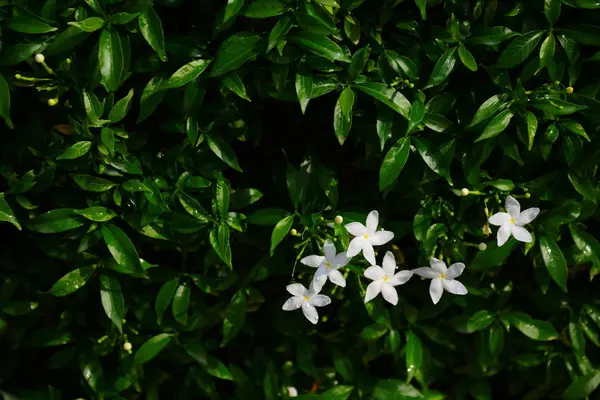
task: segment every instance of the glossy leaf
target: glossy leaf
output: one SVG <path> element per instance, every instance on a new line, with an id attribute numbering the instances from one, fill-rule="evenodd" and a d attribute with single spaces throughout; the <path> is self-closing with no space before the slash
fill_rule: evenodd
<path id="1" fill-rule="evenodd" d="M 141 345 L 141 347 L 137 350 L 135 354 L 134 359 L 135 364 L 140 365 L 148 362 L 155 358 L 170 342 L 172 336 L 166 333 L 162 333 L 155 336 L 149 339 Z"/>
<path id="2" fill-rule="evenodd" d="M 396 180 L 400 174 L 408 158 L 410 149 L 410 140 L 406 137 L 398 140 L 389 150 L 386 154 L 380 169 L 379 187 L 382 191 L 391 186 Z"/>
<path id="3" fill-rule="evenodd" d="M 288 215 L 280 220 L 275 226 L 272 233 L 271 238 L 271 242 L 270 251 L 271 255 L 274 253 L 275 249 L 286 236 L 290 230 L 294 221 L 294 215 Z"/>
<path id="4" fill-rule="evenodd" d="M 101 274 L 100 277 L 100 296 L 102 305 L 105 312 L 108 317 L 121 333 L 122 331 L 122 321 L 125 315 L 125 308 L 124 299 L 121 287 L 117 279 L 109 275 Z"/>
<path id="5" fill-rule="evenodd" d="M 68 295 L 83 287 L 93 275 L 95 270 L 95 266 L 89 266 L 76 269 L 66 274 L 53 285 L 47 293 L 54 295 L 52 296 L 60 297 Z"/>
<path id="6" fill-rule="evenodd" d="M 124 57 L 121 38 L 119 33 L 113 29 L 106 29 L 101 32 L 98 45 L 99 52 L 98 59 L 101 76 L 106 87 L 110 91 L 115 91 L 119 88 L 124 70 Z"/>
<path id="7" fill-rule="evenodd" d="M 353 116 L 353 110 L 355 99 L 355 95 L 351 87 L 348 87 L 342 91 L 336 103 L 334 111 L 334 130 L 340 144 L 343 145 L 351 129 Z"/>
<path id="8" fill-rule="evenodd" d="M 148 7 L 144 13 L 139 16 L 138 20 L 140 31 L 147 42 L 158 55 L 162 61 L 166 61 L 167 59 L 165 47 L 165 42 L 162 24 L 160 18 L 152 7 Z"/>
<path id="9" fill-rule="evenodd" d="M 505 48 L 498 59 L 497 66 L 501 68 L 512 68 L 524 62 L 537 46 L 542 38 L 543 32 L 541 31 L 532 31 L 512 40 L 510 44 Z"/>

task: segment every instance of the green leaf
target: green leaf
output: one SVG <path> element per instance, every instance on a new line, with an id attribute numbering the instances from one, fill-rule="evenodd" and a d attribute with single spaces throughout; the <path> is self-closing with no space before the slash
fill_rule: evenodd
<path id="1" fill-rule="evenodd" d="M 217 228 L 213 228 L 210 233 L 209 238 L 211 245 L 221 260 L 230 268 L 232 268 L 232 258 L 230 240 L 230 233 L 229 228 L 226 224 L 222 224 Z"/>
<path id="2" fill-rule="evenodd" d="M 235 154 L 229 145 L 219 137 L 206 134 L 205 137 L 208 145 L 214 154 L 235 170 L 242 172 L 242 170 L 235 155 Z"/>
<path id="3" fill-rule="evenodd" d="M 533 147 L 535 135 L 537 131 L 538 125 L 538 120 L 534 113 L 528 111 L 527 113 L 526 120 L 528 135 L 528 150 L 531 151 Z"/>
<path id="4" fill-rule="evenodd" d="M 141 13 L 137 12 L 135 13 L 121 12 L 117 12 L 115 13 L 110 15 L 110 22 L 114 25 L 123 25 L 128 23 L 139 17 Z"/>
<path id="5" fill-rule="evenodd" d="M 276 225 L 273 230 L 271 237 L 270 255 L 273 255 L 276 248 L 282 240 L 283 240 L 290 230 L 294 221 L 294 215 L 288 215 L 280 220 Z"/>
<path id="6" fill-rule="evenodd" d="M 124 299 L 121 287 L 118 280 L 109 275 L 101 274 L 99 279 L 100 283 L 100 295 L 103 308 L 106 314 L 113 323 L 122 334 L 122 321 L 125 315 L 125 308 Z"/>
<path id="7" fill-rule="evenodd" d="M 88 141 L 81 141 L 71 146 L 56 158 L 56 160 L 69 160 L 78 158 L 84 155 L 91 149 L 92 143 Z"/>
<path id="8" fill-rule="evenodd" d="M 165 46 L 164 34 L 160 18 L 152 7 L 148 7 L 144 13 L 139 16 L 138 21 L 141 32 L 146 41 L 159 56 L 162 61 L 167 61 Z"/>
<path id="9" fill-rule="evenodd" d="M 536 320 L 532 318 L 528 315 L 522 312 L 511 312 L 505 316 L 505 319 L 513 325 L 526 336 L 534 340 L 545 341 L 557 340 L 559 336 L 552 324 L 546 321 Z"/>
<path id="10" fill-rule="evenodd" d="M 501 112 L 497 115 L 488 123 L 483 132 L 475 141 L 476 142 L 487 139 L 492 138 L 496 136 L 506 129 L 515 113 L 508 109 Z"/>
<path id="11" fill-rule="evenodd" d="M 221 343 L 221 347 L 225 347 L 228 342 L 238 334 L 244 325 L 246 313 L 246 306 L 247 302 L 243 290 L 240 290 L 235 293 L 228 306 L 223 323 L 223 339 Z"/>
<path id="12" fill-rule="evenodd" d="M 499 179 L 501 180 L 496 180 L 485 183 L 488 185 L 504 191 L 512 191 L 515 187 L 514 182 L 510 180 L 504 179 Z"/>
<path id="13" fill-rule="evenodd" d="M 105 207 L 99 206 L 90 207 L 85 209 L 75 210 L 74 211 L 85 218 L 95 222 L 106 222 L 112 219 L 118 215 L 112 210 Z"/>
<path id="14" fill-rule="evenodd" d="M 408 119 L 411 106 L 410 102 L 398 91 L 383 84 L 375 82 L 369 82 L 352 85 L 352 87 L 357 89 L 365 93 L 386 105 L 407 119 Z"/>
<path id="15" fill-rule="evenodd" d="M 104 15 L 105 12 L 102 5 L 104 1 L 102 0 L 85 0 L 89 7 L 97 13 L 103 15 Z"/>
<path id="16" fill-rule="evenodd" d="M 12 17 L 13 18 L 8 19 L 8 23 L 5 25 L 7 29 L 17 32 L 29 34 L 43 34 L 53 32 L 58 30 L 58 29 L 47 24 L 47 23 L 36 17 L 32 14 L 28 15 L 24 14 L 20 14 Z"/>
<path id="17" fill-rule="evenodd" d="M 94 32 L 102 28 L 105 23 L 104 19 L 97 17 L 91 17 L 79 22 L 68 22 L 69 25 L 74 26 L 85 32 Z"/>
<path id="18" fill-rule="evenodd" d="M 378 323 L 374 323 L 364 327 L 360 335 L 361 339 L 368 341 L 374 341 L 380 338 L 386 334 L 388 329 L 386 326 Z"/>
<path id="19" fill-rule="evenodd" d="M 600 385 L 600 370 L 595 370 L 583 376 L 577 377 L 565 391 L 562 397 L 565 400 L 580 400 L 585 398 L 593 393 Z M 584 0 L 577 0 L 582 1 Z"/>
<path id="20" fill-rule="evenodd" d="M 91 34 L 89 32 L 85 32 L 78 28 L 73 26 L 71 26 L 64 31 L 54 36 L 54 39 L 49 42 L 44 53 L 47 56 L 60 54 L 68 51 L 82 42 Z"/>
<path id="21" fill-rule="evenodd" d="M 418 99 L 413 102 L 411 106 L 409 117 L 409 122 L 407 132 L 409 135 L 414 129 L 416 127 L 423 121 L 425 114 L 425 108 L 424 103 Z"/>
<path id="22" fill-rule="evenodd" d="M 597 265 L 600 265 L 600 244 L 596 238 L 582 229 L 580 225 L 576 224 L 570 224 L 569 226 L 570 232 L 574 242 L 578 249 L 582 252 L 586 259 L 591 260 Z"/>
<path id="23" fill-rule="evenodd" d="M 250 213 L 247 219 L 247 223 L 255 225 L 268 226 L 276 225 L 282 219 L 290 214 L 286 211 L 281 209 L 275 208 L 266 208 Z"/>
<path id="24" fill-rule="evenodd" d="M 178 192 L 178 198 L 183 207 L 191 216 L 204 223 L 210 222 L 211 218 L 207 211 L 201 206 L 197 199 L 188 194 L 183 192 Z"/>
<path id="25" fill-rule="evenodd" d="M 157 295 L 155 302 L 155 309 L 157 320 L 158 325 L 161 325 L 165 313 L 174 296 L 176 291 L 179 286 L 179 278 L 175 278 L 167 281 L 163 284 Z"/>
<path id="26" fill-rule="evenodd" d="M 560 17 L 561 9 L 561 0 L 544 0 L 544 13 L 549 24 L 553 25 Z"/>
<path id="27" fill-rule="evenodd" d="M 229 182 L 224 178 L 222 174 L 219 174 L 217 178 L 216 191 L 216 201 L 218 210 L 222 219 L 226 215 L 228 210 L 229 210 L 230 198 Z"/>
<path id="28" fill-rule="evenodd" d="M 554 35 L 550 32 L 547 37 L 542 44 L 540 48 L 540 67 L 550 66 L 553 61 L 556 45 L 556 41 Z"/>
<path id="29" fill-rule="evenodd" d="M 582 125 L 575 121 L 568 119 L 562 119 L 559 123 L 560 127 L 564 128 L 570 132 L 583 137 L 583 138 L 589 142 L 591 142 L 591 140 L 585 131 L 585 130 Z"/>
<path id="30" fill-rule="evenodd" d="M 497 113 L 504 104 L 505 95 L 501 94 L 497 94 L 489 98 L 480 106 L 469 125 L 467 127 L 471 127 L 490 118 Z"/>
<path id="31" fill-rule="evenodd" d="M 183 86 L 189 83 L 198 77 L 201 73 L 205 71 L 209 64 L 210 64 L 211 60 L 205 60 L 199 59 L 190 62 L 186 64 L 180 68 L 166 81 L 161 85 L 161 89 L 169 89 L 178 88 Z"/>
<path id="32" fill-rule="evenodd" d="M 305 50 L 332 61 L 338 61 L 350 63 L 351 61 L 339 45 L 326 37 L 308 32 L 300 31 L 296 31 L 293 35 L 289 36 L 290 41 L 296 44 L 300 47 Z"/>
<path id="33" fill-rule="evenodd" d="M 119 88 L 124 70 L 124 55 L 120 36 L 117 30 L 113 29 L 106 29 L 101 32 L 98 47 L 99 51 L 98 58 L 100 72 L 105 86 L 108 91 L 115 91 Z"/>
<path id="34" fill-rule="evenodd" d="M 548 228 L 557 228 L 562 225 L 569 223 L 575 220 L 580 216 L 581 212 L 581 205 L 578 203 L 569 203 L 553 209 L 547 212 L 543 213 L 537 221 L 538 224 L 545 229 Z"/>
<path id="35" fill-rule="evenodd" d="M 59 233 L 74 229 L 84 225 L 84 223 L 74 210 L 69 208 L 62 208 L 53 210 L 29 220 L 26 224 L 27 228 L 35 232 L 42 233 Z"/>
<path id="36" fill-rule="evenodd" d="M 569 180 L 574 188 L 579 193 L 585 198 L 593 202 L 597 201 L 596 200 L 596 194 L 594 184 L 590 180 L 585 178 L 581 178 L 574 172 L 568 170 L 568 176 Z"/>
<path id="37" fill-rule="evenodd" d="M 246 8 L 243 15 L 249 18 L 267 18 L 275 16 L 282 14 L 286 11 L 288 7 L 282 2 L 278 0 L 253 0 Z"/>
<path id="38" fill-rule="evenodd" d="M 177 288 L 174 295 L 172 305 L 172 313 L 175 320 L 184 326 L 187 325 L 188 317 L 188 311 L 190 303 L 191 290 L 189 286 L 185 284 L 180 284 Z"/>
<path id="39" fill-rule="evenodd" d="M 8 66 L 17 64 L 27 60 L 32 57 L 36 54 L 41 53 L 46 47 L 46 43 L 29 43 L 25 44 L 14 44 L 10 46 L 4 46 L 0 55 L 0 66 Z M 0 116 L 2 115 L 0 112 Z"/>
<path id="40" fill-rule="evenodd" d="M 543 111 L 551 115 L 569 115 L 581 110 L 583 110 L 587 107 L 585 106 L 575 104 L 565 101 L 557 99 L 549 99 L 545 100 L 532 101 L 530 104 L 532 107 Z"/>
<path id="41" fill-rule="evenodd" d="M 134 362 L 137 366 L 148 362 L 155 358 L 171 341 L 172 335 L 166 333 L 162 333 L 152 337 L 145 342 L 136 352 L 134 356 Z"/>
<path id="42" fill-rule="evenodd" d="M 385 380 L 377 380 L 373 386 L 372 399 L 375 400 L 404 400 L 416 398 L 425 398 L 421 392 L 409 384 L 401 380 L 387 379 Z"/>
<path id="43" fill-rule="evenodd" d="M 98 358 L 95 354 L 89 351 L 84 351 L 79 354 L 79 365 L 83 376 L 92 390 L 95 392 L 104 384 L 104 373 L 102 367 Z"/>
<path id="44" fill-rule="evenodd" d="M 99 125 L 100 123 L 100 119 L 103 114 L 103 109 L 102 105 L 94 93 L 84 89 L 83 94 L 84 105 L 88 119 L 94 124 Z"/>
<path id="45" fill-rule="evenodd" d="M 320 400 L 345 400 L 349 399 L 355 387 L 349 386 L 345 386 L 341 385 L 332 388 L 321 394 L 319 397 Z"/>
<path id="46" fill-rule="evenodd" d="M 10 91 L 7 83 L 1 73 L 0 76 L 0 117 L 3 118 L 7 126 L 12 129 L 13 125 L 10 116 L 10 107 L 11 103 L 10 96 Z"/>
<path id="47" fill-rule="evenodd" d="M 451 320 L 451 324 L 458 332 L 465 333 L 471 333 L 483 330 L 488 328 L 495 320 L 495 316 L 487 310 L 481 310 L 476 312 L 470 316 L 460 316 L 455 318 Z"/>
<path id="48" fill-rule="evenodd" d="M 0 221 L 8 222 L 14 225 L 18 230 L 22 230 L 22 228 L 9 205 L 4 198 L 4 194 L 0 194 Z"/>
<path id="49" fill-rule="evenodd" d="M 355 98 L 355 95 L 351 87 L 346 87 L 340 94 L 335 106 L 334 113 L 334 131 L 340 144 L 343 145 L 351 129 L 353 116 L 353 110 Z"/>
<path id="50" fill-rule="evenodd" d="M 255 34 L 245 33 L 239 33 L 231 36 L 222 43 L 217 52 L 213 66 L 209 75 L 215 77 L 220 76 L 237 69 L 260 53 L 259 45 L 261 40 L 259 36 Z"/>
<path id="51" fill-rule="evenodd" d="M 141 96 L 140 103 L 140 110 L 137 122 L 141 122 L 152 114 L 165 97 L 166 91 L 162 90 L 163 79 L 159 77 L 153 77 L 148 83 L 144 89 Z"/>
<path id="52" fill-rule="evenodd" d="M 504 50 L 501 54 L 496 65 L 500 68 L 511 68 L 519 65 L 524 62 L 537 46 L 541 39 L 544 32 L 542 31 L 531 31 L 511 41 L 511 42 Z"/>
<path id="53" fill-rule="evenodd" d="M 292 19 L 288 16 L 284 16 L 277 22 L 269 34 L 267 44 L 267 48 L 266 53 L 269 53 L 280 42 L 289 31 L 293 25 Z"/>
<path id="54" fill-rule="evenodd" d="M 510 240 L 500 247 L 498 247 L 495 240 L 491 242 L 488 242 L 486 250 L 478 251 L 475 257 L 469 266 L 469 269 L 475 271 L 484 271 L 504 264 L 505 260 L 512 252 L 516 246 L 517 242 L 514 240 Z"/>
<path id="55" fill-rule="evenodd" d="M 573 349 L 577 355 L 585 355 L 585 336 L 583 331 L 579 323 L 575 321 L 571 321 L 568 326 L 569 336 Z"/>
<path id="56" fill-rule="evenodd" d="M 324 36 L 336 34 L 337 32 L 335 23 L 329 13 L 319 4 L 301 3 L 300 7 L 295 11 L 296 20 L 299 26 L 305 31 Z"/>
<path id="57" fill-rule="evenodd" d="M 474 31 L 470 39 L 470 43 L 478 45 L 484 45 L 493 46 L 501 43 L 506 40 L 519 35 L 519 33 L 511 31 L 509 28 L 501 26 L 494 26 L 492 27 L 487 27 Z"/>
<path id="58" fill-rule="evenodd" d="M 239 209 L 244 208 L 259 201 L 263 196 L 262 192 L 257 189 L 249 188 L 235 191 L 231 196 L 231 209 Z"/>
<path id="59" fill-rule="evenodd" d="M 89 175 L 81 174 L 70 174 L 71 178 L 83 189 L 87 191 L 94 192 L 104 192 L 113 188 L 116 184 L 108 180 L 101 178 Z"/>
<path id="60" fill-rule="evenodd" d="M 353 82 L 363 71 L 369 59 L 371 52 L 371 46 L 367 45 L 361 48 L 354 53 L 351 58 L 351 62 L 348 68 L 348 81 Z"/>
<path id="61" fill-rule="evenodd" d="M 445 52 L 438 60 L 435 65 L 427 84 L 424 89 L 429 88 L 440 84 L 446 80 L 454 69 L 456 62 L 456 47 L 452 47 Z"/>
<path id="62" fill-rule="evenodd" d="M 305 114 L 306 109 L 310 99 L 312 98 L 313 82 L 312 72 L 301 63 L 298 68 L 298 72 L 296 73 L 295 86 L 297 95 L 300 103 L 302 114 Z"/>
<path id="63" fill-rule="evenodd" d="M 134 89 L 131 89 L 126 96 L 121 99 L 114 105 L 109 113 L 108 118 L 112 123 L 118 122 L 125 118 L 131 107 L 131 104 L 134 93 Z"/>
<path id="64" fill-rule="evenodd" d="M 419 139 L 415 137 L 412 137 L 412 142 L 424 161 L 431 170 L 446 179 L 449 185 L 453 187 L 453 182 L 449 172 L 449 166 L 440 152 L 435 150 L 432 143 L 426 139 L 423 138 Z"/>
<path id="65" fill-rule="evenodd" d="M 406 359 L 407 381 L 410 382 L 414 376 L 418 373 L 421 367 L 423 360 L 423 347 L 420 339 L 410 329 L 406 335 Z"/>
<path id="66" fill-rule="evenodd" d="M 142 270 L 136 249 L 129 238 L 121 229 L 114 225 L 110 224 L 104 224 L 101 228 L 103 238 L 105 243 L 116 262 L 124 268 L 129 273 L 143 272 Z"/>
<path id="67" fill-rule="evenodd" d="M 229 380 L 233 380 L 231 373 L 227 367 L 219 360 L 207 354 L 201 343 L 196 340 L 189 339 L 185 339 L 183 345 L 184 348 L 188 355 L 197 362 L 211 375 L 220 379 Z"/>
<path id="68" fill-rule="evenodd" d="M 475 59 L 473 56 L 467 49 L 463 44 L 459 45 L 458 50 L 459 57 L 464 66 L 471 70 L 472 71 L 477 71 L 478 67 Z"/>
<path id="69" fill-rule="evenodd" d="M 244 5 L 244 0 L 228 0 L 224 10 L 222 23 L 224 24 L 230 20 L 231 19 L 238 15 L 238 14 Z"/>
<path id="70" fill-rule="evenodd" d="M 47 293 L 59 297 L 69 295 L 84 286 L 93 275 L 95 270 L 95 266 L 88 266 L 86 267 L 82 267 L 69 272 L 56 282 Z"/>
<path id="71" fill-rule="evenodd" d="M 540 248 L 543 260 L 549 273 L 552 278 L 562 289 L 565 293 L 567 291 L 568 269 L 566 261 L 557 243 L 553 239 L 543 234 L 539 239 Z"/>
<path id="72" fill-rule="evenodd" d="M 415 0 L 415 4 L 416 4 L 420 11 L 421 17 L 423 20 L 427 20 L 426 11 L 427 13 L 427 0 Z"/>
<path id="73" fill-rule="evenodd" d="M 252 100 L 248 96 L 246 89 L 242 80 L 239 75 L 235 72 L 231 72 L 222 78 L 222 82 L 225 87 L 230 90 L 234 93 L 241 98 L 250 102 Z"/>
<path id="74" fill-rule="evenodd" d="M 383 191 L 392 185 L 396 180 L 400 174 L 408 158 L 410 149 L 410 139 L 407 137 L 403 137 L 394 144 L 386 154 L 380 169 L 379 186 L 380 190 Z"/>

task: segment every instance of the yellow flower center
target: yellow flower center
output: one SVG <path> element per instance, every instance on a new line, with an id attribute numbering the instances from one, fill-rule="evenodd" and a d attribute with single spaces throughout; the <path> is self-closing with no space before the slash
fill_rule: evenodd
<path id="1" fill-rule="evenodd" d="M 442 279 L 446 279 L 446 274 L 440 274 L 440 278 Z"/>
<path id="2" fill-rule="evenodd" d="M 364 234 L 363 237 L 364 239 L 368 239 L 369 238 L 368 234 Z"/>
<path id="3" fill-rule="evenodd" d="M 326 262 L 325 264 L 326 268 L 331 268 L 331 266 L 332 266 L 330 262 Z"/>
<path id="4" fill-rule="evenodd" d="M 309 296 L 304 296 L 305 301 L 309 301 Z"/>
<path id="5" fill-rule="evenodd" d="M 515 218 L 512 218 L 508 221 L 512 224 L 515 224 L 516 221 Z"/>
<path id="6" fill-rule="evenodd" d="M 383 279 L 384 282 L 387 282 L 389 278 L 387 277 L 389 276 L 384 276 Z"/>

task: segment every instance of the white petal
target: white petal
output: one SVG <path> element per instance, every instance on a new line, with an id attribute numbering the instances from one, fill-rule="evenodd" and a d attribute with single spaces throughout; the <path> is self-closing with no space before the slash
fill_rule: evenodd
<path id="1" fill-rule="evenodd" d="M 417 268 L 412 270 L 411 272 L 420 276 L 424 278 L 430 279 L 439 278 L 440 274 L 440 273 L 429 267 L 420 267 L 422 268 Z"/>
<path id="2" fill-rule="evenodd" d="M 401 285 L 405 283 L 413 276 L 413 272 L 411 271 L 404 270 L 397 273 L 391 278 L 388 281 L 389 284 L 394 286 Z"/>
<path id="3" fill-rule="evenodd" d="M 368 242 L 366 240 L 363 246 L 363 255 L 368 262 L 372 265 L 376 265 L 376 261 L 373 246 Z"/>
<path id="4" fill-rule="evenodd" d="M 525 225 L 531 222 L 537 217 L 540 212 L 540 208 L 530 208 L 520 213 L 519 217 L 516 219 L 515 224 L 521 226 Z"/>
<path id="5" fill-rule="evenodd" d="M 296 296 L 289 298 L 284 304 L 282 308 L 282 309 L 286 311 L 290 311 L 295 310 L 301 307 L 304 301 L 304 297 L 300 296 Z"/>
<path id="6" fill-rule="evenodd" d="M 328 272 L 325 267 L 320 267 L 316 272 L 313 277 L 312 285 L 314 289 L 315 294 L 316 293 L 320 292 L 322 288 L 326 282 L 328 277 Z"/>
<path id="7" fill-rule="evenodd" d="M 372 245 L 378 246 L 383 245 L 387 243 L 392 240 L 394 236 L 393 232 L 384 230 L 382 231 L 378 231 L 373 234 L 374 235 L 369 236 L 369 241 L 370 241 Z"/>
<path id="8" fill-rule="evenodd" d="M 502 212 L 498 212 L 490 217 L 488 221 L 489 221 L 489 223 L 496 226 L 500 226 L 510 222 L 511 217 L 510 214 Z"/>
<path id="9" fill-rule="evenodd" d="M 396 290 L 392 285 L 385 283 L 383 283 L 381 290 L 382 295 L 386 301 L 387 301 L 393 305 L 396 305 L 398 301 L 398 295 Z"/>
<path id="10" fill-rule="evenodd" d="M 338 269 L 347 265 L 349 261 L 349 259 L 346 253 L 338 253 L 334 258 L 332 264 L 332 268 L 334 269 Z"/>
<path id="11" fill-rule="evenodd" d="M 346 282 L 344 277 L 339 270 L 332 270 L 329 274 L 329 280 L 333 283 L 339 286 L 344 287 L 346 286 Z"/>
<path id="12" fill-rule="evenodd" d="M 321 290 L 323 286 L 321 285 L 313 278 L 309 284 L 309 287 L 305 295 L 305 296 L 312 297 L 318 294 Z"/>
<path id="13" fill-rule="evenodd" d="M 376 232 L 379 221 L 379 216 L 378 211 L 374 210 L 368 214 L 366 221 L 366 227 L 369 232 Z"/>
<path id="14" fill-rule="evenodd" d="M 319 294 L 310 298 L 309 301 L 310 304 L 317 307 L 322 307 L 330 304 L 331 300 L 328 296 Z"/>
<path id="15" fill-rule="evenodd" d="M 351 235 L 356 236 L 360 236 L 364 235 L 367 231 L 366 227 L 362 224 L 358 222 L 354 222 L 350 223 L 345 225 L 345 226 L 347 230 Z"/>
<path id="16" fill-rule="evenodd" d="M 364 276 L 369 279 L 374 280 L 381 280 L 385 276 L 385 272 L 384 271 L 381 267 L 375 265 L 368 267 L 364 272 Z"/>
<path id="17" fill-rule="evenodd" d="M 364 302 L 366 303 L 373 299 L 374 298 L 381 292 L 383 281 L 381 280 L 376 280 L 369 284 L 366 290 L 366 294 Z"/>
<path id="18" fill-rule="evenodd" d="M 446 279 L 441 281 L 445 290 L 453 294 L 460 295 L 466 295 L 468 292 L 465 286 L 460 282 L 456 280 L 448 280 Z"/>
<path id="19" fill-rule="evenodd" d="M 394 275 L 396 267 L 396 262 L 394 256 L 392 252 L 388 251 L 385 255 L 382 264 L 383 269 L 386 274 L 386 275 L 390 276 Z"/>
<path id="20" fill-rule="evenodd" d="M 286 290 L 291 294 L 295 296 L 304 296 L 306 295 L 308 291 L 307 290 L 303 285 L 299 283 L 294 283 L 296 284 L 291 284 L 286 287 Z"/>
<path id="21" fill-rule="evenodd" d="M 336 254 L 336 250 L 335 246 L 331 240 L 327 239 L 323 247 L 323 252 L 324 254 L 326 259 L 331 262 L 334 258 Z"/>
<path id="22" fill-rule="evenodd" d="M 512 224 L 508 223 L 501 226 L 498 231 L 497 236 L 497 241 L 498 247 L 500 247 L 507 242 L 510 236 Z"/>
<path id="23" fill-rule="evenodd" d="M 316 255 L 311 255 L 301 259 L 300 262 L 303 264 L 313 268 L 317 268 L 325 261 L 325 257 Z"/>
<path id="24" fill-rule="evenodd" d="M 463 272 L 465 268 L 465 264 L 463 263 L 454 263 L 456 264 L 452 264 L 448 269 L 448 271 L 446 274 L 446 278 L 449 279 L 453 279 L 461 275 Z"/>
<path id="25" fill-rule="evenodd" d="M 356 237 L 350 241 L 346 254 L 349 257 L 353 257 L 360 253 L 362 250 L 366 241 L 361 237 Z"/>
<path id="26" fill-rule="evenodd" d="M 505 208 L 512 218 L 515 219 L 519 217 L 520 213 L 520 205 L 518 201 L 514 198 L 512 196 L 508 196 L 506 199 L 505 204 Z"/>
<path id="27" fill-rule="evenodd" d="M 430 288 L 430 295 L 432 300 L 434 304 L 437 304 L 441 298 L 443 293 L 443 288 L 442 279 L 436 278 L 431 281 Z"/>
<path id="28" fill-rule="evenodd" d="M 446 274 L 447 272 L 447 268 L 445 263 L 441 260 L 432 257 L 429 262 L 432 269 L 440 273 L 441 274 Z"/>
<path id="29" fill-rule="evenodd" d="M 512 225 L 511 230 L 512 233 L 515 238 L 519 241 L 527 243 L 531 243 L 533 239 L 532 238 L 531 234 L 524 228 L 520 226 L 514 225 Z"/>
<path id="30" fill-rule="evenodd" d="M 315 307 L 307 302 L 302 303 L 302 310 L 304 315 L 311 323 L 316 324 L 317 324 L 319 317 L 318 318 L 318 313 Z"/>

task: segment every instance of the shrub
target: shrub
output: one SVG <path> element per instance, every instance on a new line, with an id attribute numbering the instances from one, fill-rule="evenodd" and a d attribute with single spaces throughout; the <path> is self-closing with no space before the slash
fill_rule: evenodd
<path id="1" fill-rule="evenodd" d="M 0 391 L 5 399 L 111 398 L 118 399 L 158 398 L 269 399 L 299 395 L 303 399 L 395 399 L 586 398 L 600 385 L 600 297 L 594 277 L 600 272 L 598 190 L 600 86 L 596 71 L 600 57 L 600 2 L 593 0 L 414 0 L 155 0 L 0 0 L 0 119 L 2 249 L 0 259 Z"/>

